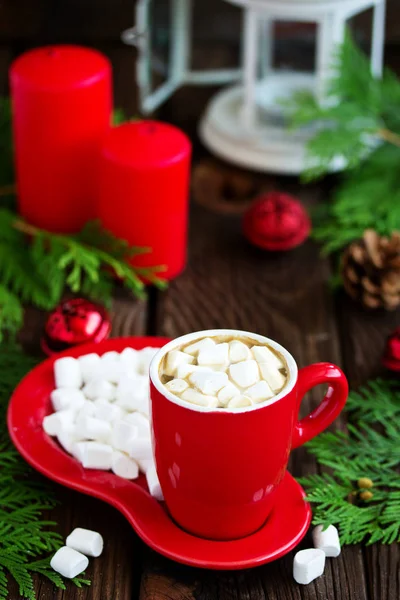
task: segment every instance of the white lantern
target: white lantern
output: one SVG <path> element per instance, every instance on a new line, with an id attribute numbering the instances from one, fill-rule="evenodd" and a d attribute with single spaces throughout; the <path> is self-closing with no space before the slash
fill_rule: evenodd
<path id="1" fill-rule="evenodd" d="M 224 0 L 243 8 L 242 68 L 196 72 L 189 69 L 191 50 L 191 16 L 192 0 L 170 0 L 169 6 L 171 23 L 168 78 L 158 89 L 151 89 L 151 9 L 156 0 L 138 0 L 136 15 L 136 28 L 123 33 L 124 41 L 136 44 L 139 50 L 137 72 L 141 110 L 146 114 L 153 111 L 179 87 L 188 84 L 202 85 L 238 81 L 236 85 L 223 88 L 211 101 L 200 123 L 200 136 L 205 145 L 213 152 L 226 160 L 245 167 L 288 174 L 298 174 L 304 169 L 306 145 L 312 134 L 309 128 L 289 133 L 281 101 L 299 89 L 311 90 L 320 102 L 324 102 L 328 81 L 331 75 L 332 60 L 335 47 L 342 42 L 348 19 L 369 8 L 373 8 L 373 19 L 371 53 L 371 70 L 377 76 L 381 76 L 383 59 L 385 0 Z M 271 67 L 274 46 L 273 21 L 286 21 L 315 22 L 317 27 L 315 72 L 306 74 L 298 72 L 275 70 Z M 334 168 L 340 168 L 341 162 L 339 158 Z"/>

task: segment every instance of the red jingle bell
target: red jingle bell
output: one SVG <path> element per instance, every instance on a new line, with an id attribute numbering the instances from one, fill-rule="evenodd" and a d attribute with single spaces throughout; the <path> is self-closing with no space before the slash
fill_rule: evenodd
<path id="1" fill-rule="evenodd" d="M 383 365 L 388 369 L 396 372 L 400 372 L 400 326 L 387 339 L 385 352 L 382 361 Z"/>
<path id="2" fill-rule="evenodd" d="M 87 342 L 99 342 L 107 338 L 111 330 L 111 325 L 110 318 L 106 310 L 101 306 L 82 298 L 76 298 L 63 302 L 53 310 L 48 319 L 45 326 L 44 334 L 41 341 L 42 350 L 49 356 L 53 354 Z"/>
<path id="3" fill-rule="evenodd" d="M 309 216 L 300 201 L 289 195 L 278 192 L 271 192 L 258 197 L 245 213 L 243 221 L 243 231 L 246 238 L 253 244 L 263 249 L 274 251 L 282 251 L 291 249 L 301 244 L 308 237 L 311 227 Z"/>

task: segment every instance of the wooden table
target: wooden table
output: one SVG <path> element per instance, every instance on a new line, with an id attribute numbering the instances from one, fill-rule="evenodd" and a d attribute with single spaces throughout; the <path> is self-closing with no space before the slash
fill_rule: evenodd
<path id="1" fill-rule="evenodd" d="M 194 205 L 191 216 L 190 257 L 187 269 L 164 293 L 151 290 L 147 302 L 137 302 L 121 292 L 117 294 L 113 306 L 113 335 L 163 335 L 172 337 L 196 330 L 221 327 L 246 329 L 272 337 L 287 347 L 301 366 L 320 360 L 332 361 L 342 365 L 353 387 L 377 374 L 386 335 L 399 323 L 400 314 L 367 314 L 342 295 L 333 296 L 327 285 L 331 272 L 329 261 L 320 258 L 316 244 L 309 241 L 295 251 L 276 255 L 265 253 L 250 246 L 242 236 L 239 217 L 219 216 Z M 90 588 L 78 589 L 70 584 L 65 592 L 56 591 L 48 581 L 36 579 L 38 600 L 202 600 L 398 600 L 400 596 L 400 556 L 398 546 L 346 547 L 339 558 L 328 560 L 324 576 L 305 587 L 297 585 L 291 577 L 293 552 L 273 563 L 251 570 L 232 572 L 212 572 L 181 566 L 163 558 L 145 546 L 118 512 L 104 503 L 59 487 L 57 492 L 62 504 L 49 515 L 59 523 L 59 532 L 65 536 L 77 525 L 101 531 L 105 540 L 105 550 L 101 558 L 91 561 L 88 572 L 93 584 Z M 294 180 L 282 179 L 277 182 L 278 188 L 297 194 L 309 205 L 318 201 L 325 193 L 324 187 L 300 187 Z M 289 470 L 297 476 L 319 470 L 315 459 L 301 448 L 293 452 Z M 29 309 L 23 340 L 28 347 L 36 347 L 45 316 Z M 317 389 L 303 402 L 304 410 L 308 411 L 317 403 L 320 396 Z M 18 599 L 18 591 L 12 587 L 10 598 Z M 307 536 L 301 547 L 311 544 Z M 341 418 L 335 426 L 345 426 Z"/>

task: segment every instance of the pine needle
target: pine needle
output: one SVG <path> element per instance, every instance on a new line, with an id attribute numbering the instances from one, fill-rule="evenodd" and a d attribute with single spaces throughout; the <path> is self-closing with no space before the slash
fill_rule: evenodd
<path id="1" fill-rule="evenodd" d="M 3 343 L 0 347 L 0 527 L 0 600 L 11 600 L 8 594 L 7 573 L 14 579 L 19 587 L 20 597 L 29 600 L 36 600 L 34 591 L 32 574 L 37 573 L 47 578 L 57 587 L 65 589 L 64 580 L 50 568 L 50 557 L 63 543 L 63 539 L 54 529 L 56 523 L 43 519 L 43 512 L 54 507 L 56 503 L 53 490 L 46 481 L 37 477 L 13 447 L 9 438 L 6 423 L 6 413 L 10 396 L 22 377 L 34 366 L 36 361 L 22 352 L 17 346 Z M 83 585 L 90 585 L 90 581 L 80 577 L 70 580 L 79 587 Z"/>
<path id="2" fill-rule="evenodd" d="M 400 440 L 400 388 L 398 383 L 376 379 L 363 387 L 357 392 L 350 393 L 346 408 L 354 422 L 348 426 L 348 432 L 327 432 L 315 438 L 306 445 L 308 449 L 316 458 L 320 465 L 329 468 L 331 472 L 308 476 L 298 479 L 306 489 L 307 498 L 314 506 L 313 524 L 321 524 L 325 527 L 332 523 L 338 527 L 342 544 L 353 544 L 363 542 L 370 544 L 377 542 L 388 544 L 400 541 L 400 473 L 398 473 Z M 362 501 L 357 483 L 363 477 L 371 479 L 373 484 L 371 500 Z M 378 424 L 382 431 L 373 428 Z"/>
<path id="3" fill-rule="evenodd" d="M 315 219 L 313 237 L 321 243 L 325 254 L 340 250 L 356 239 L 361 237 L 365 229 L 373 228 L 381 235 L 389 235 L 395 230 L 400 230 L 400 116 L 399 112 L 400 98 L 400 81 L 392 71 L 386 69 L 381 80 L 372 75 L 369 61 L 347 32 L 344 42 L 334 57 L 334 75 L 331 81 L 326 105 L 321 107 L 310 92 L 298 92 L 285 104 L 293 127 L 313 127 L 316 132 L 308 144 L 308 167 L 303 175 L 304 180 L 314 179 L 330 172 L 334 159 L 341 156 L 346 166 L 345 173 L 332 201 L 326 203 L 324 216 Z"/>

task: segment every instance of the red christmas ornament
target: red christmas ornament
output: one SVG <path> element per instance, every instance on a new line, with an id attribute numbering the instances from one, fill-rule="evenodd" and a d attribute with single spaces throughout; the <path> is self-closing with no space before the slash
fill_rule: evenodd
<path id="1" fill-rule="evenodd" d="M 382 361 L 383 365 L 388 369 L 392 371 L 400 372 L 400 326 L 387 339 L 385 352 Z"/>
<path id="2" fill-rule="evenodd" d="M 243 231 L 246 238 L 253 244 L 261 248 L 272 251 L 281 251 L 291 249 L 301 244 L 309 236 L 311 225 L 309 217 L 300 201 L 289 195 L 278 192 L 271 192 L 258 197 L 244 215 L 243 224 Z"/>
<path id="3" fill-rule="evenodd" d="M 41 341 L 42 350 L 49 356 L 53 354 L 77 345 L 87 342 L 99 342 L 108 337 L 111 329 L 110 317 L 104 308 L 85 299 L 79 298 L 64 301 L 52 311 L 46 323 L 43 337 Z"/>

